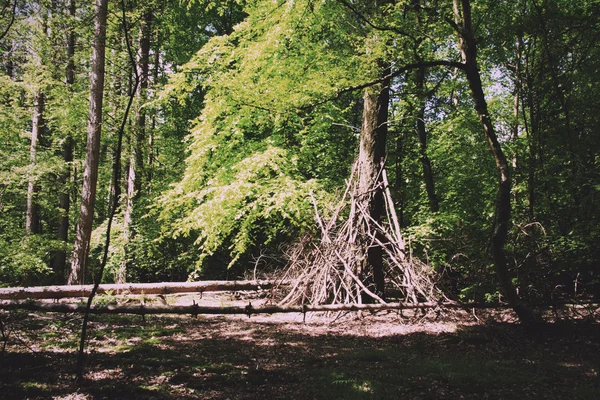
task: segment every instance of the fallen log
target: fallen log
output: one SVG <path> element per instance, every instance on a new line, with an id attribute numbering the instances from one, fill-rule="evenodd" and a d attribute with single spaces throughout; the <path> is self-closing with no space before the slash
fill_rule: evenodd
<path id="1" fill-rule="evenodd" d="M 197 304 L 189 305 L 93 305 L 89 312 L 93 314 L 131 314 L 140 315 L 163 314 L 197 315 L 206 314 L 218 315 L 225 314 L 244 314 L 249 316 L 255 314 L 296 313 L 319 312 L 358 311 L 401 310 L 407 309 L 446 308 L 465 308 L 469 309 L 476 308 L 507 308 L 507 305 L 497 304 L 442 302 L 425 302 L 421 303 L 352 304 L 302 305 L 291 305 L 287 306 L 269 305 L 254 306 L 250 303 L 246 306 L 202 306 Z M 84 313 L 86 308 L 84 304 L 61 303 L 48 303 L 27 301 L 25 302 L 8 302 L 0 303 L 0 310 L 14 310 L 18 309 L 32 311 L 66 313 Z"/>
<path id="2" fill-rule="evenodd" d="M 185 293 L 224 291 L 237 291 L 269 289 L 277 285 L 285 285 L 287 282 L 260 280 L 250 281 L 216 281 L 182 282 L 143 283 L 121 284 L 103 284 L 99 286 L 97 294 L 148 294 L 146 295 Z M 94 285 L 65 285 L 60 286 L 19 287 L 7 288 L 0 288 L 0 300 L 48 299 L 54 299 L 78 297 L 88 297 Z"/>

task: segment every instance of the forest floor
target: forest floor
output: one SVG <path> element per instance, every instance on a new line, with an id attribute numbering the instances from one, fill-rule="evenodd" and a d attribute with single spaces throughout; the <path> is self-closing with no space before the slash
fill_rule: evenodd
<path id="1" fill-rule="evenodd" d="M 74 376 L 81 316 L 22 312 L 2 315 L 5 328 L 11 329 L 5 349 L 0 355 L 0 399 L 11 399 L 354 399 L 600 399 L 600 337 L 599 310 L 592 311 L 586 318 L 552 323 L 534 332 L 527 331 L 515 323 L 510 312 L 472 314 L 463 311 L 450 314 L 402 315 L 397 312 L 353 313 L 338 316 L 306 315 L 289 314 L 266 316 L 176 316 L 91 316 L 85 379 L 76 384 Z M 237 300 L 215 296 L 213 302 L 229 303 Z"/>

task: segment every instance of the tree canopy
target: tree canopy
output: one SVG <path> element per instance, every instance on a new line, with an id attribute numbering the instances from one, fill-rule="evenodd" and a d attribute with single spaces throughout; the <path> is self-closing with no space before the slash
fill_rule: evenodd
<path id="1" fill-rule="evenodd" d="M 381 0 L 256 0 L 108 2 L 103 120 L 99 152 L 98 186 L 86 281 L 100 263 L 112 195 L 120 198 L 105 281 L 148 281 L 238 277 L 257 268 L 269 273 L 283 270 L 294 243 L 308 239 L 320 241 L 319 218 L 347 221 L 351 211 L 337 211 L 369 133 L 375 144 L 373 191 L 388 189 L 410 254 L 428 265 L 445 296 L 462 300 L 510 300 L 511 289 L 528 301 L 600 295 L 599 259 L 600 101 L 594 90 L 598 85 L 600 5 L 597 1 Z M 91 4 L 70 0 L 0 1 L 0 286 L 64 282 L 70 270 L 83 176 L 94 13 Z M 378 194 L 370 195 L 370 216 L 376 223 L 392 224 L 389 213 L 374 210 Z M 116 154 L 124 166 L 115 186 L 110 177 Z M 372 99 L 376 116 L 369 132 L 367 108 Z M 385 189 L 378 171 L 383 160 L 389 180 Z M 116 151 L 121 134 L 124 151 Z"/>

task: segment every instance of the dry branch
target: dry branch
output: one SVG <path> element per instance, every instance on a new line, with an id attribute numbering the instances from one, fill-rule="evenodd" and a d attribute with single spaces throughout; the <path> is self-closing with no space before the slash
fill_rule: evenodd
<path id="1" fill-rule="evenodd" d="M 414 303 L 435 301 L 442 296 L 435 284 L 431 268 L 408 254 L 392 199 L 383 162 L 375 180 L 369 189 L 360 185 L 360 165 L 357 160 L 340 202 L 328 220 L 320 214 L 315 200 L 311 197 L 315 211 L 315 216 L 320 232 L 320 238 L 316 240 L 309 237 L 304 238 L 297 246 L 293 247 L 288 255 L 288 267 L 283 277 L 294 281 L 288 293 L 278 304 L 287 306 L 301 304 L 339 304 L 371 302 L 385 303 L 385 299 L 380 294 L 374 284 L 374 271 L 367 264 L 369 248 L 376 247 L 382 248 L 384 274 L 387 278 L 387 284 L 394 287 L 401 294 L 399 300 Z M 387 220 L 376 221 L 369 213 L 369 199 L 376 191 L 383 191 Z"/>
<path id="2" fill-rule="evenodd" d="M 269 289 L 277 285 L 286 285 L 290 282 L 282 282 L 253 280 L 251 281 L 218 281 L 184 282 L 143 283 L 135 284 L 103 284 L 99 286 L 97 294 L 103 294 L 160 294 L 189 293 L 199 292 L 232 291 Z M 59 286 L 22 287 L 6 288 L 0 288 L 0 300 L 46 299 L 55 299 L 77 297 L 87 297 L 91 292 L 94 285 L 74 285 L 68 286 Z"/>

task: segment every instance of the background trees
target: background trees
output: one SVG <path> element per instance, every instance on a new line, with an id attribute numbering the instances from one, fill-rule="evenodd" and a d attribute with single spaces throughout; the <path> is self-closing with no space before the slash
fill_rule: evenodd
<path id="1" fill-rule="evenodd" d="M 600 62 L 597 41 L 600 7 L 595 1 L 400 1 L 376 3 L 356 0 L 327 1 L 174 2 L 157 0 L 149 3 L 110 2 L 108 11 L 104 126 L 99 146 L 98 195 L 90 251 L 91 269 L 100 253 L 109 192 L 122 192 L 121 211 L 115 223 L 115 236 L 105 280 L 180 280 L 188 278 L 238 276 L 263 254 L 280 254 L 282 245 L 314 230 L 312 195 L 325 215 L 337 193 L 343 190 L 359 148 L 371 95 L 382 115 L 372 124 L 385 150 L 374 157 L 376 165 L 384 158 L 405 234 L 418 254 L 439 272 L 448 294 L 465 299 L 496 299 L 500 294 L 492 265 L 505 264 L 507 281 L 528 299 L 598 292 L 598 136 L 598 100 L 594 92 Z M 0 193 L 0 280 L 4 284 L 64 281 L 77 207 L 71 207 L 81 188 L 90 52 L 92 10 L 88 4 L 66 1 L 28 2 L 3 9 L 1 28 L 11 25 L 0 41 L 0 126 L 3 182 Z M 110 186 L 110 166 L 122 121 L 125 134 L 124 171 L 117 189 Z M 32 134 L 41 92 L 45 97 L 40 141 Z M 490 155 L 480 122 L 498 139 L 488 135 L 496 156 Z M 24 217 L 37 209 L 39 231 Z M 129 95 L 133 97 L 131 117 L 122 120 Z M 503 187 L 497 198 L 498 170 Z"/>

